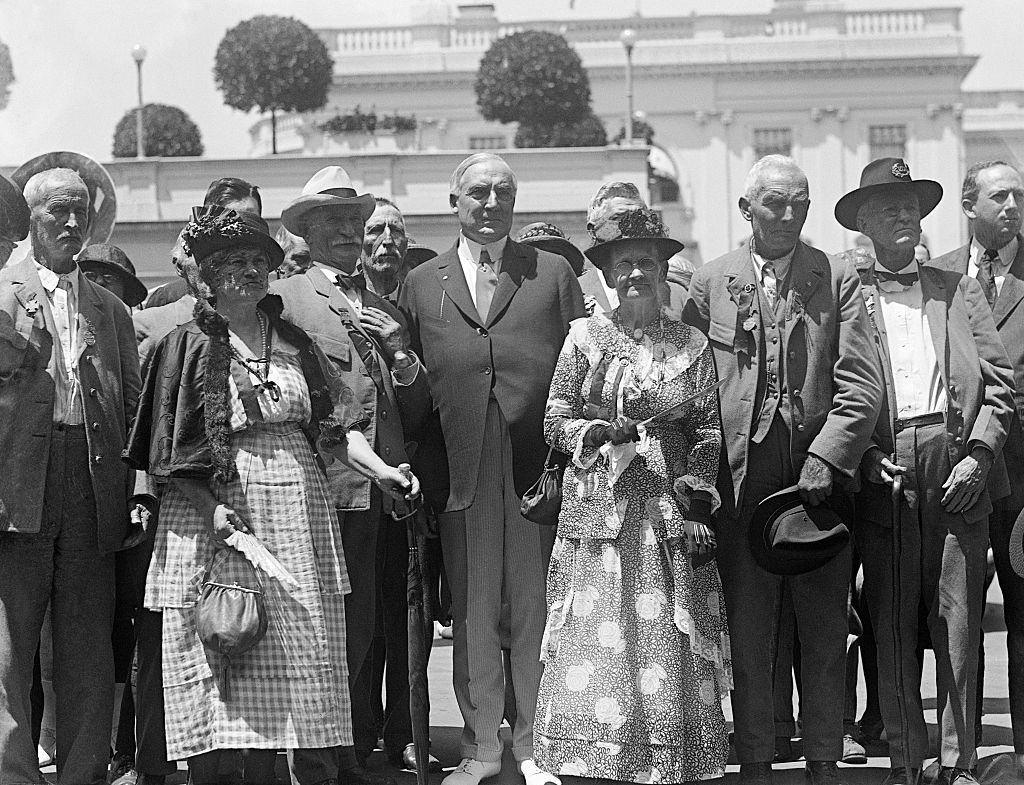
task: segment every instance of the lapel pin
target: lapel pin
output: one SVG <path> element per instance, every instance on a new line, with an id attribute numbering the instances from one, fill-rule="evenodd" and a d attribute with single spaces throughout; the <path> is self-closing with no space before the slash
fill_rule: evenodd
<path id="1" fill-rule="evenodd" d="M 83 334 L 83 340 L 87 346 L 94 346 L 96 342 L 96 337 L 95 328 L 91 320 L 85 318 L 85 322 Z"/>
<path id="2" fill-rule="evenodd" d="M 25 309 L 28 315 L 32 317 L 36 315 L 39 310 L 40 306 L 38 301 L 33 298 L 32 300 L 25 304 Z"/>
<path id="3" fill-rule="evenodd" d="M 750 283 L 748 283 L 743 287 L 743 291 L 747 293 L 751 293 L 753 292 L 755 288 L 754 284 Z"/>

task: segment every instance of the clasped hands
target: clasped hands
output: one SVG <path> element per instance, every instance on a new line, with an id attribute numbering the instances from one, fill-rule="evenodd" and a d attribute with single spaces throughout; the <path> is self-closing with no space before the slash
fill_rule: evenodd
<path id="1" fill-rule="evenodd" d="M 639 421 L 620 416 L 607 425 L 594 425 L 588 429 L 583 440 L 586 445 L 597 449 L 606 443 L 617 445 L 640 440 L 638 429 Z"/>
<path id="2" fill-rule="evenodd" d="M 994 460 L 992 453 L 984 447 L 976 446 L 971 452 L 956 464 L 941 487 L 945 492 L 941 500 L 941 504 L 946 512 L 952 514 L 962 513 L 972 508 L 979 498 L 987 483 L 987 479 Z M 862 460 L 862 468 L 869 482 L 892 485 L 895 477 L 906 473 L 908 468 L 895 464 L 879 447 L 871 447 Z"/>

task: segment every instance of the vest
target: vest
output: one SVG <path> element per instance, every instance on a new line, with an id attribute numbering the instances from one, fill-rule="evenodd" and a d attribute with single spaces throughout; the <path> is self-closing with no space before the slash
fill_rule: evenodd
<path id="1" fill-rule="evenodd" d="M 790 404 L 786 393 L 783 338 L 786 328 L 785 319 L 789 289 L 785 281 L 777 287 L 778 295 L 774 314 L 768 320 L 764 316 L 772 313 L 760 283 L 757 287 L 761 326 L 759 344 L 759 353 L 756 406 L 752 429 L 752 441 L 757 444 L 763 441 L 779 409 L 784 417 L 788 419 Z"/>

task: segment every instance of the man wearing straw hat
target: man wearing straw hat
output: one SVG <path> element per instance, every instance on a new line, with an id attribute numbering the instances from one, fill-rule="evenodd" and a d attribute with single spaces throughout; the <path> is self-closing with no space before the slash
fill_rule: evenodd
<path id="1" fill-rule="evenodd" d="M 1007 495 L 1008 489 L 1002 465 L 996 462 L 1013 415 L 1013 374 L 981 285 L 970 276 L 916 263 L 915 248 L 921 238 L 921 220 L 941 201 L 942 187 L 933 180 L 913 180 L 903 159 L 885 158 L 871 162 L 862 173 L 860 186 L 840 199 L 834 210 L 838 223 L 871 239 L 875 252 L 858 265 L 887 393 L 872 441 L 862 460 L 856 536 L 865 571 L 864 587 L 878 642 L 880 703 L 890 750 L 891 770 L 884 785 L 918 785 L 929 744 L 920 691 L 921 669 L 916 654 L 920 606 L 924 608 L 935 652 L 940 740 L 938 785 L 967 785 L 978 782 L 970 770 L 977 764 L 974 733 L 976 689 L 991 498 Z"/>

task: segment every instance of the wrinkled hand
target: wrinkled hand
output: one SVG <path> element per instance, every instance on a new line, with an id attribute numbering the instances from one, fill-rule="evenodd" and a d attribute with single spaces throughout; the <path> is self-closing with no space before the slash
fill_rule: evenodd
<path id="1" fill-rule="evenodd" d="M 713 529 L 707 524 L 687 520 L 684 525 L 684 549 L 689 555 L 700 554 L 709 554 L 714 552 L 717 544 Z"/>
<path id="2" fill-rule="evenodd" d="M 976 447 L 954 467 L 942 487 L 946 491 L 940 503 L 948 513 L 960 513 L 969 510 L 978 500 L 985 486 L 994 459 L 991 452 L 984 448 Z"/>
<path id="3" fill-rule="evenodd" d="M 408 333 L 403 326 L 383 310 L 372 307 L 363 307 L 359 317 L 361 324 L 366 331 L 379 345 L 383 351 L 389 364 L 394 360 L 395 352 L 408 352 L 410 343 Z"/>
<path id="4" fill-rule="evenodd" d="M 896 475 L 905 474 L 907 469 L 892 462 L 882 450 L 876 447 L 872 447 L 865 454 L 861 461 L 862 470 L 869 482 L 877 484 L 885 484 L 892 485 Z"/>
<path id="5" fill-rule="evenodd" d="M 212 522 L 212 538 L 216 547 L 225 547 L 224 540 L 236 531 L 240 531 L 244 533 L 251 533 L 250 529 L 242 518 L 230 507 L 224 504 L 218 504 L 214 510 Z"/>
<path id="6" fill-rule="evenodd" d="M 418 497 L 421 491 L 419 480 L 412 472 L 407 469 L 407 463 L 398 468 L 387 466 L 382 473 L 372 479 L 380 490 L 396 499 L 411 501 Z M 402 467 L 406 467 L 406 471 L 402 471 Z"/>
<path id="7" fill-rule="evenodd" d="M 833 470 L 829 464 L 814 454 L 809 454 L 803 466 L 798 483 L 798 489 L 803 501 L 811 506 L 816 506 L 826 499 L 831 492 L 833 483 Z"/>
<path id="8" fill-rule="evenodd" d="M 135 504 L 130 513 L 130 522 L 133 527 L 138 527 L 144 532 L 148 531 L 150 521 L 153 514 L 149 506 L 140 502 Z"/>

